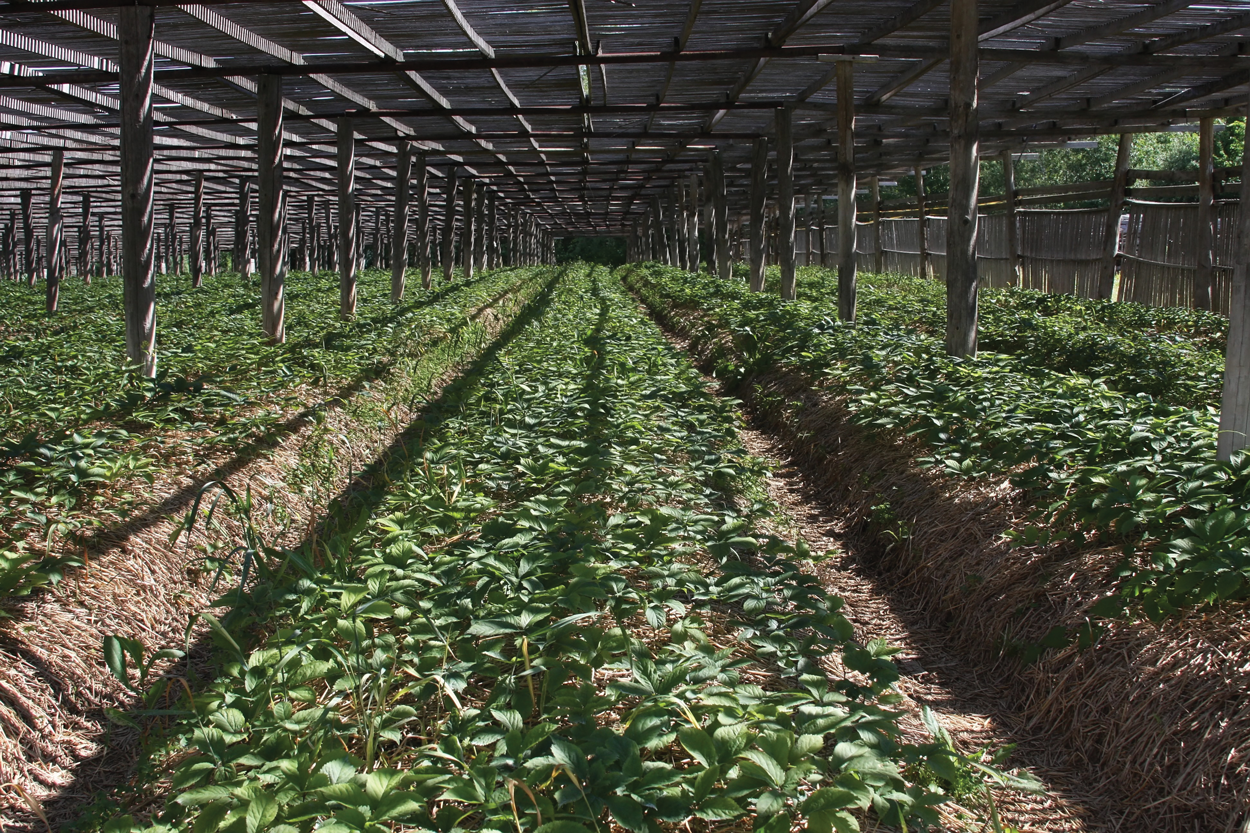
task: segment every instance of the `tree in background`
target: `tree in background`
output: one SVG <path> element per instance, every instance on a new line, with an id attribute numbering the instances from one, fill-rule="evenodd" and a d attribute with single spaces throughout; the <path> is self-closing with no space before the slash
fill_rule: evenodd
<path id="1" fill-rule="evenodd" d="M 568 237 L 557 239 L 555 243 L 556 263 L 568 263 L 581 261 L 613 267 L 623 265 L 626 260 L 626 248 L 625 239 L 620 237 Z"/>

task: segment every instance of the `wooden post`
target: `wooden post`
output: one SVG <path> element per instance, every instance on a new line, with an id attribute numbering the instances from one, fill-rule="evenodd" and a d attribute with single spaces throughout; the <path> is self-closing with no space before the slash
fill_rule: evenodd
<path id="1" fill-rule="evenodd" d="M 795 204 L 793 170 L 794 157 L 792 127 L 792 109 L 785 107 L 775 110 L 775 119 L 777 134 L 778 195 L 779 199 L 779 239 L 780 297 L 790 301 L 796 297 L 795 244 Z"/>
<path id="2" fill-rule="evenodd" d="M 415 167 L 415 177 L 417 212 L 416 232 L 415 237 L 417 261 L 423 289 L 430 289 L 432 276 L 430 249 L 428 183 L 428 174 L 425 153 L 417 155 Z"/>
<path id="3" fill-rule="evenodd" d="M 92 218 L 91 211 L 91 196 L 88 192 L 81 195 L 82 214 L 78 242 L 78 259 L 80 275 L 83 279 L 85 284 L 90 285 L 92 268 L 92 237 L 91 222 Z"/>
<path id="4" fill-rule="evenodd" d="M 816 195 L 816 214 L 818 253 L 817 265 L 823 268 L 827 266 L 827 242 L 825 204 L 824 194 L 819 192 Z"/>
<path id="5" fill-rule="evenodd" d="M 475 192 L 473 226 L 474 235 L 473 246 L 473 261 L 476 272 L 484 271 L 486 267 L 486 246 L 488 230 L 486 221 L 487 189 L 484 180 L 479 187 L 475 180 L 474 187 Z"/>
<path id="6" fill-rule="evenodd" d="M 258 119 L 258 197 L 257 234 L 262 302 L 262 330 L 275 344 L 284 342 L 284 291 L 287 268 L 287 246 L 285 226 L 285 202 L 283 190 L 283 123 L 282 76 L 262 73 L 257 81 Z M 354 312 L 354 286 L 352 287 L 352 312 Z M 197 251 L 195 258 L 203 256 Z"/>
<path id="7" fill-rule="evenodd" d="M 1250 447 L 1250 151 L 1247 147 L 1243 152 L 1240 199 L 1240 234 L 1235 250 L 1236 254 L 1232 279 L 1225 367 L 1217 451 L 1218 460 L 1229 461 L 1234 452 Z M 1250 98 L 1246 111 L 1250 115 Z"/>
<path id="8" fill-rule="evenodd" d="M 1022 278 L 1018 239 L 1017 200 L 1015 188 L 1014 169 L 1011 150 L 1007 149 L 1000 154 L 1004 173 L 1004 198 L 1006 210 L 1006 238 L 1009 269 L 1009 286 L 1017 287 L 1022 286 Z"/>
<path id="9" fill-rule="evenodd" d="M 457 167 L 452 167 L 446 179 L 445 208 L 441 256 L 445 283 L 451 280 L 454 268 L 455 224 L 458 183 L 458 171 Z"/>
<path id="10" fill-rule="evenodd" d="M 675 184 L 670 187 L 667 199 L 667 209 L 666 213 L 668 220 L 666 227 L 666 236 L 668 240 L 668 265 L 680 269 L 682 265 L 679 253 L 681 248 L 680 241 L 680 226 L 679 213 L 678 186 Z"/>
<path id="11" fill-rule="evenodd" d="M 686 251 L 687 269 L 692 272 L 699 272 L 701 268 L 701 258 L 699 228 L 699 177 L 697 172 L 692 172 L 689 176 L 687 182 L 686 243 L 687 247 Z"/>
<path id="12" fill-rule="evenodd" d="M 29 286 L 33 288 L 36 284 L 36 276 L 34 242 L 33 209 L 32 201 L 33 195 L 31 189 L 21 189 L 19 195 L 22 217 L 23 239 L 23 265 Z"/>
<path id="13" fill-rule="evenodd" d="M 47 225 L 48 255 L 48 264 L 46 294 L 46 312 L 53 315 L 57 310 L 59 299 L 59 290 L 64 266 L 63 249 L 64 245 L 62 203 L 64 160 L 64 151 L 58 148 L 53 150 L 51 164 L 49 201 Z"/>
<path id="14" fill-rule="evenodd" d="M 469 281 L 473 279 L 475 268 L 474 257 L 477 243 L 476 239 L 477 233 L 476 223 L 478 192 L 476 178 L 467 178 L 465 185 L 464 201 L 463 208 L 461 258 L 465 281 Z"/>
<path id="15" fill-rule="evenodd" d="M 1115 285 L 1116 263 L 1120 230 L 1120 219 L 1125 201 L 1131 157 L 1133 134 L 1124 133 L 1120 135 L 1107 219 L 1105 228 L 1104 247 L 1099 277 L 1098 298 L 1112 301 Z"/>
<path id="16" fill-rule="evenodd" d="M 918 164 L 915 168 L 915 177 L 917 194 L 918 242 L 920 266 L 920 278 L 927 279 L 931 277 L 930 273 L 927 240 L 926 196 L 923 170 Z"/>
<path id="17" fill-rule="evenodd" d="M 315 214 L 316 203 L 314 195 L 310 194 L 306 196 L 305 231 L 305 245 L 304 250 L 305 270 L 314 275 L 318 270 L 319 254 L 319 237 Z"/>
<path id="18" fill-rule="evenodd" d="M 337 126 L 338 207 L 339 231 L 340 315 L 344 318 L 355 316 L 356 304 L 357 236 L 356 232 L 357 214 L 354 190 L 354 133 L 351 118 L 340 116 Z"/>
<path id="19" fill-rule="evenodd" d="M 871 208 L 873 228 L 873 273 L 880 274 L 884 272 L 884 255 L 882 231 L 882 225 L 879 176 L 872 175 L 870 192 L 871 198 Z"/>
<path id="20" fill-rule="evenodd" d="M 123 296 L 128 360 L 139 365 L 145 376 L 153 377 L 156 372 L 155 290 L 152 246 L 153 224 L 154 157 L 152 101 L 154 10 L 152 6 L 129 6 L 118 8 L 117 19 L 119 44 L 120 116 L 120 149 L 122 200 Z"/>
<path id="21" fill-rule="evenodd" d="M 723 280 L 729 280 L 732 276 L 732 269 L 729 242 L 727 196 L 723 160 L 719 151 L 711 151 L 711 179 L 714 233 L 715 237 L 715 249 L 716 275 Z"/>
<path id="22" fill-rule="evenodd" d="M 1204 117 L 1200 119 L 1199 142 L 1198 192 L 1197 267 L 1194 276 L 1193 305 L 1195 309 L 1213 310 L 1212 290 L 1215 254 L 1215 222 L 1213 202 L 1214 196 L 1213 147 L 1214 121 L 1213 117 Z"/>
<path id="23" fill-rule="evenodd" d="M 958 357 L 975 356 L 977 347 L 978 283 L 977 238 L 979 169 L 978 146 L 979 131 L 977 95 L 978 73 L 978 27 L 977 0 L 952 0 L 951 12 L 950 67 L 950 162 L 951 181 L 948 214 L 946 268 L 947 306 L 947 354 Z"/>
<path id="24" fill-rule="evenodd" d="M 399 303 L 404 296 L 407 262 L 410 189 L 410 182 L 412 170 L 412 147 L 409 141 L 401 139 L 398 143 L 395 205 L 393 230 L 391 240 L 391 266 L 392 270 L 391 295 L 393 303 Z"/>
<path id="25" fill-rule="evenodd" d="M 204 178 L 203 171 L 197 171 L 194 178 L 194 193 L 191 230 L 191 240 L 189 256 L 192 285 L 198 287 L 202 286 L 204 237 L 203 217 L 204 205 Z"/>
<path id="26" fill-rule="evenodd" d="M 238 199 L 235 220 L 235 232 L 232 257 L 234 269 L 242 278 L 250 278 L 250 274 L 247 269 L 250 246 L 251 187 L 249 179 L 240 178 L 238 185 Z"/>
<path id="27" fill-rule="evenodd" d="M 838 273 L 839 299 L 839 315 L 842 321 L 854 322 L 856 317 L 857 287 L 857 221 L 854 125 L 855 121 L 853 64 L 849 59 L 837 62 L 836 71 L 839 146 L 837 167 L 839 192 L 838 209 L 839 264 Z"/>
<path id="28" fill-rule="evenodd" d="M 765 280 L 765 196 L 768 154 L 767 142 L 763 137 L 755 139 L 752 162 L 749 199 L 749 231 L 750 291 L 763 292 Z"/>

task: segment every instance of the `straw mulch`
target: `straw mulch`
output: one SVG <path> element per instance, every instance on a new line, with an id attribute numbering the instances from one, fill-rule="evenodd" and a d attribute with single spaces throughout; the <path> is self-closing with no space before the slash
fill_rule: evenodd
<path id="1" fill-rule="evenodd" d="M 306 407 L 287 414 L 284 424 L 262 441 L 192 471 L 166 472 L 151 485 L 143 509 L 128 522 L 97 533 L 87 549 L 88 566 L 70 574 L 55 591 L 38 593 L 8 610 L 15 618 L 0 621 L 0 799 L 0 831 L 40 833 L 69 824 L 100 791 L 118 787 L 132 778 L 140 747 L 138 732 L 109 722 L 104 709 L 126 710 L 138 706 L 138 699 L 113 678 L 103 661 L 102 637 L 115 634 L 140 640 L 148 653 L 165 647 L 185 648 L 189 618 L 231 587 L 225 582 L 212 589 L 209 578 L 196 570 L 182 538 L 172 545 L 169 538 L 205 483 L 223 480 L 241 495 L 250 487 L 256 504 L 252 517 L 265 542 L 276 546 L 295 545 L 312 530 L 324 511 L 325 495 L 343 493 L 354 485 L 350 479 L 397 440 L 421 409 L 397 374 L 389 374 L 367 386 L 353 385 L 332 393 L 303 390 Z M 325 443 L 334 448 L 317 490 L 302 490 L 287 482 L 313 446 L 325 458 Z M 202 646 L 186 661 L 156 667 L 153 672 L 188 677 L 193 682 L 211 678 L 210 652 Z M 523 298 L 496 298 L 474 314 L 495 335 Z M 235 520 L 225 520 L 227 535 L 237 542 L 243 531 Z M 373 419 L 360 419 L 360 408 L 373 410 Z M 433 386 L 435 391 L 455 375 L 451 372 Z"/>
<path id="2" fill-rule="evenodd" d="M 1195 612 L 1158 624 L 1118 621 L 1092 649 L 1052 651 L 1028 667 L 1013 657 L 1008 646 L 1039 641 L 1054 625 L 1080 626 L 1092 601 L 1113 584 L 1119 551 L 1057 545 L 1012 549 L 1003 534 L 1023 524 L 1028 507 L 1006 481 L 956 481 L 913 464 L 923 451 L 912 439 L 869 431 L 851 422 L 835 391 L 815 389 L 809 377 L 779 369 L 746 382 L 733 391 L 758 425 L 776 436 L 820 490 L 822 501 L 839 516 L 839 533 L 867 544 L 866 560 L 889 591 L 915 599 L 928 615 L 943 622 L 952 644 L 987 677 L 1000 677 L 1011 706 L 1027 718 L 1020 730 L 1064 750 L 1071 764 L 1082 770 L 1084 792 L 1110 800 L 1114 831 L 1240 831 L 1250 795 L 1250 624 L 1241 605 L 1214 612 Z M 693 321 L 674 316 L 666 322 L 680 333 L 694 331 Z M 695 350 L 697 360 L 704 360 L 724 342 Z M 880 523 L 882 505 L 895 521 Z M 896 536 L 902 521 L 907 535 Z"/>

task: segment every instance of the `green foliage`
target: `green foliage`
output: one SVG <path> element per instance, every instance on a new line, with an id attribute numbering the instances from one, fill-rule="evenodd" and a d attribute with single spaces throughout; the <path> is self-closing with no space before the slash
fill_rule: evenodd
<path id="1" fill-rule="evenodd" d="M 732 382 L 782 364 L 807 375 L 813 384 L 839 393 L 856 421 L 869 429 L 919 437 L 931 450 L 920 462 L 958 478 L 1006 477 L 1034 500 L 1033 523 L 1017 533 L 1020 546 L 1057 540 L 1121 547 L 1125 555 L 1114 592 L 1090 610 L 1091 625 L 1077 634 L 1055 633 L 1033 651 L 1097 637 L 1097 620 L 1127 612 L 1157 620 L 1182 609 L 1250 599 L 1250 559 L 1245 531 L 1250 513 L 1250 455 L 1238 455 L 1228 465 L 1214 460 L 1219 416 L 1211 406 L 1221 370 L 1213 355 L 1224 329 L 1208 316 L 1018 292 L 985 293 L 982 309 L 992 338 L 1006 340 L 1015 353 L 984 352 L 974 359 L 950 359 L 931 315 L 942 308 L 932 290 L 903 279 L 886 279 L 886 293 L 867 291 L 860 296 L 860 322 L 850 327 L 836 319 L 836 293 L 823 292 L 817 301 L 782 302 L 774 295 L 749 293 L 741 284 L 649 265 L 629 268 L 625 279 L 657 313 L 695 312 L 689 326 L 698 340 L 721 345 L 719 374 Z M 1119 367 L 1094 366 L 1103 379 L 1084 375 L 1061 342 L 1087 331 Z M 1139 328 L 1147 321 L 1160 338 L 1143 338 Z M 1027 334 L 1047 331 L 1056 316 L 1055 335 L 1039 339 Z M 1155 375 L 1164 367 L 1166 385 Z"/>
<path id="2" fill-rule="evenodd" d="M 22 284 L 0 282 L 0 356 L 0 598 L 20 596 L 58 582 L 67 567 L 80 563 L 77 547 L 94 528 L 123 520 L 143 501 L 147 486 L 161 470 L 191 469 L 226 453 L 239 453 L 279 431 L 289 415 L 318 401 L 350 393 L 398 365 L 408 364 L 446 344 L 461 345 L 482 333 L 482 326 L 465 316 L 498 295 L 526 284 L 523 276 L 504 270 L 429 292 L 416 287 L 406 303 L 396 306 L 389 301 L 389 272 L 363 272 L 356 320 L 338 320 L 338 276 L 291 273 L 287 285 L 287 343 L 271 345 L 259 330 L 256 288 L 232 274 L 208 277 L 197 291 L 176 284 L 160 291 L 159 376 L 149 380 L 124 363 L 120 279 L 96 280 L 90 287 L 74 282 L 63 286 L 61 314 L 45 317 L 42 296 Z"/>
<path id="3" fill-rule="evenodd" d="M 170 801 L 147 830 L 384 831 L 403 823 L 423 829 L 579 833 L 615 826 L 636 833 L 655 833 L 692 818 L 718 822 L 752 816 L 756 830 L 854 831 L 868 811 L 890 824 L 935 820 L 931 806 L 945 796 L 902 776 L 903 765 L 923 765 L 928 752 L 899 742 L 891 686 L 899 677 L 885 644 L 856 645 L 839 601 L 797 567 L 795 547 L 758 529 L 765 510 L 725 490 L 752 465 L 736 439 L 736 418 L 613 282 L 579 266 L 534 300 L 470 374 L 446 389 L 355 501 L 337 506 L 323 536 L 299 550 L 318 571 L 262 589 L 214 628 L 227 661 L 221 679 L 181 708 Z M 856 679 L 830 678 L 820 660 L 837 653 Z M 269 635 L 253 647 L 243 637 L 262 615 L 270 624 Z M 119 832 L 136 828 L 124 815 L 111 822 Z"/>
<path id="4" fill-rule="evenodd" d="M 624 264 L 626 259 L 626 248 L 625 239 L 620 237 L 568 237 L 557 239 L 555 243 L 555 255 L 557 264 L 565 264 L 583 262 L 613 267 Z"/>

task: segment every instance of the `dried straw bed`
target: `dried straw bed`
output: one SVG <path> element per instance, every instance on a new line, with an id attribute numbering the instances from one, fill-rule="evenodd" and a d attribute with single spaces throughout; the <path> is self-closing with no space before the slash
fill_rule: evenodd
<path id="1" fill-rule="evenodd" d="M 0 622 L 0 764 L 0 831 L 42 833 L 48 829 L 29 804 L 40 805 L 53 831 L 69 823 L 99 791 L 118 786 L 130 778 L 141 740 L 134 731 L 111 725 L 103 710 L 133 708 L 138 701 L 111 676 L 103 662 L 102 637 L 115 633 L 140 640 L 149 652 L 166 647 L 183 647 L 188 618 L 221 592 L 190 566 L 183 541 L 171 546 L 169 538 L 204 483 L 221 479 L 241 494 L 250 486 L 257 504 L 253 517 L 263 538 L 272 545 L 295 545 L 314 527 L 325 506 L 287 483 L 313 440 L 334 445 L 332 473 L 323 487 L 337 493 L 354 487 L 349 479 L 396 441 L 419 412 L 397 396 L 385 425 L 356 421 L 349 406 L 358 397 L 384 398 L 390 385 L 404 382 L 385 375 L 369 390 L 331 395 L 313 405 L 284 414 L 284 432 L 272 441 L 230 456 L 224 454 L 192 472 L 162 472 L 146 494 L 148 509 L 129 521 L 96 535 L 87 568 L 71 573 L 56 591 L 37 594 L 11 610 L 15 618 Z M 473 314 L 495 337 L 524 299 L 501 293 Z M 193 654 L 199 679 L 212 675 L 204 651 Z M 241 540 L 243 531 L 235 520 L 222 521 L 230 536 Z M 458 374 L 455 367 L 434 385 L 435 392 Z M 324 407 L 325 423 L 318 431 L 312 414 Z M 154 671 L 182 674 L 184 662 L 174 671 L 159 667 Z M 311 390 L 304 390 L 306 403 L 315 401 Z"/>
<path id="2" fill-rule="evenodd" d="M 1039 641 L 1053 625 L 1078 626 L 1095 595 L 1110 585 L 1119 556 L 1115 550 L 1064 547 L 1008 548 L 1002 533 L 1021 524 L 1028 507 L 1005 481 L 958 482 L 917 467 L 912 461 L 924 452 L 909 438 L 871 432 L 852 423 L 834 391 L 815 389 L 812 378 L 779 369 L 744 383 L 736 393 L 758 425 L 776 436 L 838 517 L 837 535 L 860 541 L 870 568 L 895 596 L 914 599 L 927 615 L 945 623 L 951 646 L 980 668 L 982 679 L 999 678 L 1009 707 L 1025 717 L 1019 732 L 1064 751 L 1081 776 L 1084 792 L 1106 807 L 1112 830 L 1235 831 L 1245 815 L 1250 792 L 1250 628 L 1243 606 L 1189 615 L 1160 624 L 1119 622 L 1091 650 L 1051 652 L 1027 668 L 1001 651 L 1005 638 Z M 905 546 L 897 547 L 870 524 L 873 508 L 885 499 L 912 530 Z M 698 329 L 693 313 L 667 316 L 665 323 L 686 336 Z M 705 363 L 715 348 L 697 345 L 694 360 Z"/>

